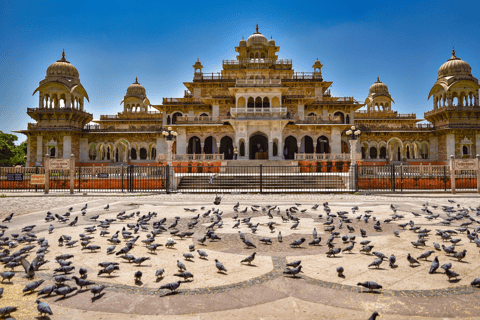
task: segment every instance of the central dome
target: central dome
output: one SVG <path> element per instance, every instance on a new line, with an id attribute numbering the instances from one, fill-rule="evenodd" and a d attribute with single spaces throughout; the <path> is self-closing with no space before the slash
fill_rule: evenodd
<path id="1" fill-rule="evenodd" d="M 470 65 L 466 62 L 455 56 L 455 50 L 453 49 L 452 53 L 452 57 L 449 59 L 439 68 L 438 73 L 438 77 L 450 76 L 455 75 L 462 74 L 466 74 L 471 75 L 471 69 Z"/>
<path id="2" fill-rule="evenodd" d="M 146 95 L 146 91 L 144 87 L 140 84 L 139 85 L 138 80 L 136 77 L 136 81 L 127 88 L 127 95 L 132 95 L 136 96 L 141 95 Z"/>
<path id="3" fill-rule="evenodd" d="M 46 76 L 61 76 L 79 78 L 79 73 L 77 69 L 68 61 L 65 58 L 65 53 L 63 50 L 62 54 L 62 58 L 59 60 L 55 62 L 48 67 L 46 72 Z"/>
<path id="4" fill-rule="evenodd" d="M 247 46 L 256 45 L 268 45 L 268 40 L 265 36 L 258 32 L 258 23 L 256 27 L 256 32 L 251 35 L 247 40 Z"/>
<path id="5" fill-rule="evenodd" d="M 369 92 L 370 93 L 389 93 L 387 85 L 386 85 L 379 80 L 379 77 L 377 77 L 377 81 L 370 87 Z"/>

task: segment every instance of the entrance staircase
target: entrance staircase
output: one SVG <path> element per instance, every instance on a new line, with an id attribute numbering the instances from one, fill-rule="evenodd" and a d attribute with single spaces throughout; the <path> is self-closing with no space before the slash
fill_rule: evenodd
<path id="1" fill-rule="evenodd" d="M 348 173 L 311 173 L 301 172 L 296 161 L 286 160 L 234 160 L 227 161 L 227 165 L 222 167 L 211 184 L 209 184 L 210 174 L 186 174 L 181 176 L 177 190 L 183 192 L 199 192 L 203 193 L 210 192 L 226 193 L 235 192 L 251 192 L 255 193 L 262 192 L 266 193 L 279 192 L 346 192 L 348 184 L 347 181 L 350 177 Z M 260 164 L 262 164 L 262 168 L 260 173 Z"/>

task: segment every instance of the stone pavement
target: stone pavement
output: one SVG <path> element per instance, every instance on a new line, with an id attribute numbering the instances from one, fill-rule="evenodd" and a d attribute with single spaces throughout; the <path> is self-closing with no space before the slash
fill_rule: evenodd
<path id="1" fill-rule="evenodd" d="M 132 251 L 135 256 L 147 256 L 152 257 L 139 268 L 116 257 L 106 255 L 105 250 L 110 244 L 96 232 L 93 243 L 103 247 L 98 254 L 82 251 L 79 245 L 72 248 L 58 247 L 57 240 L 63 233 L 77 238 L 85 226 L 93 225 L 89 217 L 100 213 L 100 219 L 113 218 L 121 211 L 145 213 L 155 211 L 159 215 L 153 220 L 167 219 L 166 226 L 170 225 L 176 216 L 180 216 L 179 230 L 186 231 L 188 219 L 207 210 L 199 210 L 201 206 L 212 208 L 212 195 L 178 195 L 131 196 L 123 197 L 62 197 L 0 198 L 3 212 L 15 212 L 20 206 L 25 214 L 15 217 L 5 235 L 20 231 L 24 225 L 36 224 L 36 235 L 47 239 L 51 246 L 50 260 L 59 253 L 73 253 L 77 273 L 79 267 L 87 267 L 89 274 L 88 279 L 107 286 L 101 298 L 94 299 L 88 290 L 78 291 L 64 299 L 54 295 L 45 299 L 51 306 L 55 314 L 51 319 L 153 319 L 161 315 L 162 319 L 223 319 L 227 318 L 250 319 L 367 319 L 375 309 L 382 315 L 379 319 L 446 319 L 450 318 L 479 319 L 480 289 L 468 285 L 475 278 L 480 277 L 479 251 L 462 233 L 455 236 L 462 239 L 458 248 L 468 252 L 464 264 L 437 251 L 417 268 L 410 268 L 405 257 L 408 252 L 415 257 L 432 248 L 432 243 L 440 240 L 432 235 L 427 242 L 427 248 L 416 249 L 409 243 L 417 237 L 413 232 L 400 229 L 397 225 L 414 219 L 416 225 L 430 229 L 444 228 L 436 219 L 428 221 L 422 217 L 416 218 L 410 212 L 420 212 L 421 205 L 426 201 L 431 205 L 452 205 L 446 200 L 455 198 L 450 195 L 432 197 L 329 195 L 226 195 L 219 208 L 223 211 L 224 226 L 215 231 L 223 240 L 209 242 L 203 247 L 196 241 L 203 236 L 210 221 L 210 217 L 200 218 L 191 238 L 177 239 L 175 249 L 159 249 L 156 255 L 151 255 L 140 242 Z M 373 231 L 373 222 L 366 224 L 350 213 L 355 233 L 339 230 L 341 234 L 356 235 L 357 243 L 352 254 L 344 253 L 334 258 L 327 258 L 325 243 L 330 234 L 324 231 L 321 204 L 328 201 L 333 213 L 342 210 L 349 211 L 354 204 L 360 207 L 359 215 L 369 208 L 382 224 L 383 232 Z M 297 215 L 301 220 L 298 230 L 290 230 L 292 223 L 282 223 L 280 217 L 275 215 L 276 231 L 272 234 L 265 225 L 269 220 L 264 214 L 248 212 L 240 217 L 252 217 L 251 222 L 260 224 L 257 233 L 253 234 L 243 226 L 241 230 L 258 248 L 246 249 L 232 225 L 234 213 L 231 207 L 240 200 L 240 209 L 256 204 L 263 206 L 269 204 L 280 206 L 282 215 L 295 202 L 301 202 L 306 212 Z M 14 315 L 18 319 L 30 319 L 37 313 L 32 304 L 37 295 L 17 295 L 26 282 L 18 272 L 13 285 L 0 284 L 5 290 L 4 297 L 0 299 L 0 305 L 18 305 L 22 308 Z M 390 268 L 385 261 L 380 269 L 366 267 L 374 260 L 375 256 L 360 253 L 360 228 L 365 229 L 376 250 L 388 256 L 393 253 L 397 256 L 397 268 Z M 179 292 L 174 295 L 159 289 L 160 285 L 177 280 L 175 276 L 177 259 L 181 259 L 195 276 L 194 280 L 181 285 Z M 72 228 L 54 221 L 55 230 L 51 235 L 46 231 L 49 224 L 44 221 L 46 209 L 62 215 L 72 204 L 74 208 L 72 217 L 79 216 L 78 226 Z M 427 274 L 434 255 L 438 255 L 441 263 L 451 262 L 460 276 L 458 281 L 448 281 L 443 271 L 432 275 Z M 112 277 L 97 276 L 98 261 L 120 261 L 120 271 Z M 209 254 L 207 261 L 196 258 L 191 263 L 184 261 L 182 255 L 192 243 Z M 298 279 L 283 275 L 285 263 L 301 259 L 304 272 Z M 371 293 L 361 289 L 355 283 L 373 279 L 384 286 L 383 290 Z M 478 196 L 455 195 L 456 201 L 466 207 L 477 207 L 480 203 Z M 53 263 L 49 263 L 39 271 L 38 277 L 51 284 Z M 398 207 L 397 213 L 406 217 L 390 223 L 382 222 L 393 214 L 389 207 L 392 202 Z M 314 226 L 322 240 L 320 246 L 308 246 Z M 213 261 L 217 257 L 229 270 L 225 276 L 217 273 Z M 241 260 L 254 251 L 258 253 L 253 265 L 239 264 Z M 298 249 L 291 248 L 290 242 L 303 236 L 308 240 Z M 157 282 L 153 273 L 159 266 L 166 270 L 166 277 Z M 133 272 L 140 269 L 144 274 L 140 286 L 133 281 Z M 346 278 L 339 278 L 334 271 L 339 264 L 345 268 Z M 271 237 L 273 245 L 264 245 L 258 240 L 263 237 Z M 117 221 L 112 224 L 112 234 L 126 223 Z M 78 210 L 88 202 L 87 215 L 83 218 Z M 165 243 L 170 234 L 156 237 L 158 243 Z M 277 241 L 278 230 L 284 235 L 282 244 Z M 185 212 L 184 207 L 199 209 L 195 213 Z M 317 211 L 309 209 L 316 202 L 321 206 Z M 400 231 L 400 238 L 392 236 L 394 228 Z M 345 247 L 341 240 L 336 239 L 337 247 Z M 102 210 L 106 203 L 110 204 L 110 211 Z M 139 232 L 141 240 L 145 239 L 146 232 Z M 437 212 L 444 218 L 444 213 L 438 208 Z M 52 198 L 51 207 L 44 208 Z M 449 229 L 458 228 L 458 223 Z"/>

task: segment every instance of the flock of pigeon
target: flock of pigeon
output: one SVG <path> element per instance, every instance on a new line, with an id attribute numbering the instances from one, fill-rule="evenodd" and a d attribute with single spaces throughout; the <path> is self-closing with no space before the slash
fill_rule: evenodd
<path id="1" fill-rule="evenodd" d="M 89 280 L 86 267 L 79 267 L 77 276 L 70 276 L 76 269 L 71 260 L 74 256 L 66 253 L 53 257 L 49 254 L 50 245 L 56 245 L 67 250 L 79 242 L 83 249 L 93 253 L 101 251 L 102 247 L 92 242 L 104 241 L 96 237 L 105 238 L 110 244 L 105 250 L 107 254 L 116 258 L 98 264 L 98 275 L 112 276 L 112 273 L 120 272 L 120 265 L 117 259 L 122 259 L 139 266 L 151 257 L 134 257 L 135 246 L 139 246 L 140 232 L 144 232 L 145 238 L 140 240 L 153 254 L 159 247 L 172 248 L 178 243 L 173 238 L 191 238 L 200 225 L 206 221 L 210 223 L 205 229 L 205 234 L 197 240 L 202 247 L 213 241 L 221 241 L 219 229 L 223 227 L 223 212 L 218 208 L 207 210 L 202 206 L 204 212 L 187 219 L 186 230 L 180 230 L 179 222 L 182 218 L 178 216 L 171 222 L 167 224 L 167 218 L 157 219 L 158 214 L 154 212 L 141 215 L 140 211 L 128 213 L 124 211 L 117 214 L 116 218 L 100 220 L 100 214 L 89 217 L 93 224 L 86 226 L 78 238 L 65 234 L 58 239 L 58 244 L 49 244 L 45 237 L 38 237 L 35 233 L 36 225 L 24 226 L 19 234 L 11 233 L 7 236 L 8 224 L 13 223 L 13 213 L 3 220 L 0 226 L 0 261 L 8 271 L 0 272 L 1 283 L 10 282 L 17 275 L 15 268 L 22 266 L 25 272 L 25 278 L 32 279 L 23 290 L 24 295 L 37 291 L 38 296 L 48 296 L 55 294 L 64 297 L 77 290 L 90 289 L 94 299 L 101 298 L 104 286 Z M 480 221 L 476 220 L 480 213 L 480 208 L 466 208 L 450 200 L 452 206 L 436 206 L 425 203 L 421 209 L 422 213 L 411 212 L 414 216 L 432 220 L 440 217 L 438 210 L 442 211 L 446 218 L 438 222 L 443 228 L 433 230 L 418 226 L 411 220 L 406 223 L 397 224 L 401 229 L 407 229 L 417 235 L 417 240 L 412 242 L 413 247 L 427 248 L 426 240 L 434 238 L 443 245 L 433 241 L 433 250 L 428 250 L 416 257 L 409 254 L 405 257 L 411 266 L 418 265 L 422 261 L 441 251 L 459 261 L 466 259 L 467 250 L 456 250 L 461 241 L 460 234 L 465 234 L 468 241 L 473 242 L 480 248 Z M 376 218 L 371 210 L 367 210 L 360 214 L 359 206 L 355 206 L 349 211 L 340 211 L 333 213 L 327 202 L 322 205 L 315 205 L 309 209 L 318 212 L 318 219 L 323 222 L 324 230 L 329 236 L 324 243 L 328 248 L 327 257 L 334 257 L 345 252 L 352 253 L 356 243 L 356 228 L 360 222 L 373 224 L 374 232 L 384 232 L 382 226 L 396 220 L 405 219 L 405 215 L 397 214 L 397 206 L 391 205 L 392 216 L 382 222 Z M 263 206 L 254 205 L 241 210 L 239 202 L 234 206 L 233 229 L 246 225 L 254 235 L 259 228 L 267 228 L 273 234 L 278 224 L 274 220 L 274 216 L 281 217 L 282 223 L 292 223 L 290 229 L 296 229 L 301 222 L 300 214 L 305 213 L 308 209 L 301 209 L 302 204 L 298 203 L 282 210 L 279 206 Z M 359 227 L 359 235 L 362 239 L 360 253 L 375 256 L 375 260 L 367 267 L 379 268 L 386 260 L 391 268 L 396 268 L 397 257 L 393 254 L 388 257 L 380 251 L 374 251 L 374 244 L 368 238 L 367 231 Z M 47 232 L 52 233 L 55 228 L 54 224 L 63 227 L 67 230 L 77 224 L 79 215 L 72 219 L 73 206 L 63 215 L 47 213 L 45 219 L 50 225 Z M 193 280 L 194 276 L 181 260 L 177 260 L 178 273 L 173 274 L 181 280 L 161 285 L 158 289 L 165 289 L 175 293 L 182 283 Z M 45 280 L 35 280 L 37 271 L 48 262 L 56 265 L 52 275 L 53 284 L 40 288 Z M 439 259 L 436 255 L 431 263 L 430 274 L 442 268 L 449 281 L 460 276 L 454 270 L 451 262 L 440 265 Z M 283 274 L 296 278 L 302 271 L 301 259 L 287 264 Z M 204 250 L 196 249 L 193 242 L 183 257 L 187 261 L 195 258 L 194 253 L 201 259 L 207 259 L 208 255 Z M 41 315 L 53 315 L 52 310 L 48 304 L 37 299 L 37 308 Z M 356 284 L 371 291 L 382 289 L 382 285 L 370 280 Z M 314 227 L 311 241 L 307 242 L 309 246 L 320 246 L 322 240 Z M 253 214 L 268 216 L 270 222 L 261 225 L 251 221 Z M 14 306 L 0 307 L 0 317 L 7 317 L 18 309 Z M 248 249 L 253 249 L 257 246 L 245 237 L 244 232 L 238 231 L 240 239 Z M 227 268 L 218 259 L 214 259 L 217 272 L 227 274 Z M 300 237 L 289 244 L 293 249 L 304 245 L 306 238 Z M 255 260 L 256 252 L 239 261 L 250 265 Z M 166 234 L 171 236 L 165 244 L 157 242 L 156 236 Z M 155 277 L 160 280 L 164 277 L 165 270 L 160 268 L 155 271 Z M 133 275 L 135 281 L 141 283 L 142 271 L 136 271 Z M 259 241 L 266 245 L 275 241 L 268 237 L 262 237 Z M 339 277 L 345 277 L 345 269 L 340 266 L 337 271 Z M 480 287 L 480 277 L 472 280 L 471 285 Z M 81 210 L 81 215 L 86 217 L 87 203 Z M 276 241 L 283 242 L 282 233 L 278 232 Z M 400 232 L 394 229 L 393 235 L 400 238 Z M 199 209 L 183 209 L 194 214 Z M 30 254 L 35 255 L 31 263 L 27 259 Z M 76 286 L 67 285 L 69 281 L 74 281 Z M 370 319 L 374 319 L 379 313 L 374 313 Z M 221 204 L 216 197 L 214 204 Z M 4 289 L 0 288 L 0 300 Z M 109 211 L 109 204 L 103 210 Z M 346 233 L 342 237 L 341 230 Z M 341 248 L 338 242 L 343 243 Z"/>

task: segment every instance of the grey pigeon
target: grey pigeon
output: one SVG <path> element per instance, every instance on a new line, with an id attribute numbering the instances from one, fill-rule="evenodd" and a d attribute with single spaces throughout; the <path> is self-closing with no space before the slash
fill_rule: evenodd
<path id="1" fill-rule="evenodd" d="M 143 274 L 141 271 L 136 271 L 134 275 L 135 279 L 136 282 L 140 282 Z"/>
<path id="2" fill-rule="evenodd" d="M 193 254 L 189 253 L 184 253 L 183 256 L 187 261 L 191 261 L 193 258 L 194 260 L 194 258 Z"/>
<path id="3" fill-rule="evenodd" d="M 296 261 L 289 263 L 286 264 L 287 267 L 297 268 L 301 263 L 301 260 L 297 260 L 299 261 Z"/>
<path id="4" fill-rule="evenodd" d="M 216 267 L 218 270 L 218 272 L 227 272 L 227 270 L 222 263 L 217 260 L 219 259 L 215 259 Z"/>
<path id="5" fill-rule="evenodd" d="M 283 241 L 283 237 L 282 236 L 281 231 L 279 231 L 278 237 L 277 237 L 279 242 L 282 242 Z"/>
<path id="6" fill-rule="evenodd" d="M 69 293 L 70 293 L 78 289 L 77 287 L 73 287 L 65 286 L 63 287 L 57 288 L 54 292 L 58 295 L 62 295 L 64 299 Z"/>
<path id="7" fill-rule="evenodd" d="M 20 260 L 25 270 L 26 275 L 27 273 L 27 278 L 32 278 L 35 276 L 35 272 L 37 264 L 39 260 L 38 256 L 32 261 L 31 265 L 25 258 L 21 258 L 21 260 Z"/>
<path id="8" fill-rule="evenodd" d="M 39 280 L 37 281 L 36 281 L 29 283 L 24 287 L 23 291 L 24 293 L 31 292 L 32 292 L 41 285 L 44 281 L 45 280 Z"/>
<path id="9" fill-rule="evenodd" d="M 48 295 L 46 296 L 50 296 L 54 291 L 57 287 L 56 285 L 50 285 L 52 286 L 47 286 L 43 288 L 43 289 L 38 292 L 38 295 L 43 294 Z"/>
<path id="10" fill-rule="evenodd" d="M 367 266 L 369 267 L 374 266 L 378 268 L 379 268 L 379 267 L 383 261 L 383 259 L 382 258 L 378 258 L 376 259 L 369 265 Z"/>
<path id="11" fill-rule="evenodd" d="M 254 260 L 256 253 L 257 252 L 253 252 L 251 255 L 246 258 L 242 260 L 241 259 L 241 263 L 247 262 L 249 266 L 250 264 L 251 266 L 251 262 Z"/>
<path id="12" fill-rule="evenodd" d="M 471 286 L 475 286 L 480 287 L 480 278 L 478 278 L 474 279 L 471 283 Z"/>
<path id="13" fill-rule="evenodd" d="M 247 239 L 244 239 L 243 241 L 244 243 L 247 247 L 248 248 L 252 247 L 255 248 L 257 247 L 251 242 Z"/>
<path id="14" fill-rule="evenodd" d="M 74 279 L 76 283 L 76 285 L 80 286 L 80 289 L 83 289 L 84 286 L 87 287 L 90 285 L 92 285 L 96 283 L 94 282 L 83 279 L 81 279 L 75 276 L 72 276 L 72 279 Z"/>
<path id="15" fill-rule="evenodd" d="M 51 310 L 51 309 L 48 304 L 37 299 L 36 301 L 37 305 L 37 309 L 40 313 L 41 316 L 46 315 L 53 315 L 53 313 Z"/>
<path id="16" fill-rule="evenodd" d="M 160 287 L 160 289 L 167 289 L 171 291 L 176 291 L 179 287 L 181 283 L 181 281 L 176 281 L 178 282 L 174 282 L 166 284 Z"/>
<path id="17" fill-rule="evenodd" d="M 302 266 L 301 265 L 299 266 L 298 267 L 285 270 L 283 273 L 289 275 L 293 275 L 293 277 L 296 277 L 297 274 L 303 271 L 301 271 Z"/>
<path id="18" fill-rule="evenodd" d="M 208 256 L 208 255 L 205 251 L 201 250 L 197 250 L 198 253 L 200 258 L 202 259 L 206 259 Z"/>
<path id="19" fill-rule="evenodd" d="M 389 258 L 389 266 L 392 268 L 394 268 L 396 260 L 396 258 L 394 254 L 392 254 Z"/>
<path id="20" fill-rule="evenodd" d="M 339 267 L 338 266 L 336 270 L 337 272 L 339 277 L 344 277 L 343 272 L 344 272 L 344 268 L 340 266 Z"/>
<path id="21" fill-rule="evenodd" d="M 358 286 L 362 286 L 366 288 L 370 291 L 378 289 L 382 289 L 383 287 L 375 282 L 373 281 L 368 281 L 361 283 L 357 283 Z"/>
<path id="22" fill-rule="evenodd" d="M 379 316 L 379 313 L 376 311 L 375 310 L 368 320 L 376 320 L 377 316 Z"/>
<path id="23" fill-rule="evenodd" d="M 99 285 L 92 287 L 90 291 L 93 293 L 94 297 L 98 294 L 100 294 L 102 290 L 106 287 L 103 285 Z"/>
<path id="24" fill-rule="evenodd" d="M 446 268 L 445 273 L 448 277 L 450 281 L 451 278 L 456 278 L 460 275 L 458 274 L 452 270 L 448 269 L 447 270 Z"/>
<path id="25" fill-rule="evenodd" d="M 409 262 L 411 267 L 414 264 L 420 264 L 415 258 L 411 257 L 410 253 L 408 253 L 407 259 Z"/>
<path id="26" fill-rule="evenodd" d="M 0 273 L 1 278 L 2 276 L 2 281 L 1 281 L 3 284 L 4 280 L 9 280 L 7 281 L 11 282 L 11 279 L 15 276 L 15 272 L 9 271 L 7 272 Z"/>
<path id="27" fill-rule="evenodd" d="M 98 275 L 100 275 L 106 273 L 110 276 L 112 275 L 110 274 L 116 270 L 120 270 L 119 266 L 111 264 L 112 265 L 109 265 L 102 270 L 99 271 Z"/>
<path id="28" fill-rule="evenodd" d="M 436 271 L 439 267 L 439 261 L 437 255 L 432 262 L 431 265 L 431 267 L 429 273 L 430 274 L 432 274 L 436 272 Z"/>
<path id="29" fill-rule="evenodd" d="M 453 265 L 449 262 L 450 263 L 446 263 L 441 266 L 441 268 L 445 270 L 445 271 L 451 268 L 452 266 Z"/>
<path id="30" fill-rule="evenodd" d="M 177 261 L 177 266 L 180 271 L 186 271 L 186 267 L 184 263 L 178 260 Z"/>
<path id="31" fill-rule="evenodd" d="M 149 260 L 150 260 L 150 257 L 138 257 L 140 258 L 136 258 L 133 260 L 133 264 L 134 263 L 138 265 L 142 264 L 144 261 Z"/>
<path id="32" fill-rule="evenodd" d="M 3 288 L 0 288 L 0 299 L 2 297 L 4 290 Z"/>
<path id="33" fill-rule="evenodd" d="M 162 277 L 163 277 L 164 271 L 164 269 L 157 269 L 155 275 L 157 278 Z"/>
<path id="34" fill-rule="evenodd" d="M 294 247 L 298 247 L 305 242 L 306 239 L 304 238 L 300 238 L 300 239 L 293 241 L 290 245 Z"/>
<path id="35" fill-rule="evenodd" d="M 187 271 L 182 272 L 177 274 L 174 274 L 174 276 L 181 277 L 183 277 L 186 282 L 188 280 L 188 278 L 192 278 L 194 277 L 193 274 Z"/>
<path id="36" fill-rule="evenodd" d="M 17 307 L 7 306 L 6 307 L 0 308 L 0 316 L 5 317 L 5 318 L 11 314 L 12 313 L 16 311 L 17 311 L 18 308 Z"/>
<path id="37" fill-rule="evenodd" d="M 465 259 L 466 254 L 466 250 L 464 249 L 463 251 L 459 252 L 455 252 L 453 255 L 454 258 L 458 259 L 458 261 L 461 261 L 464 257 Z"/>
<path id="38" fill-rule="evenodd" d="M 430 255 L 434 253 L 434 251 L 427 251 L 423 253 L 416 259 L 423 259 L 427 260 L 427 259 Z"/>

